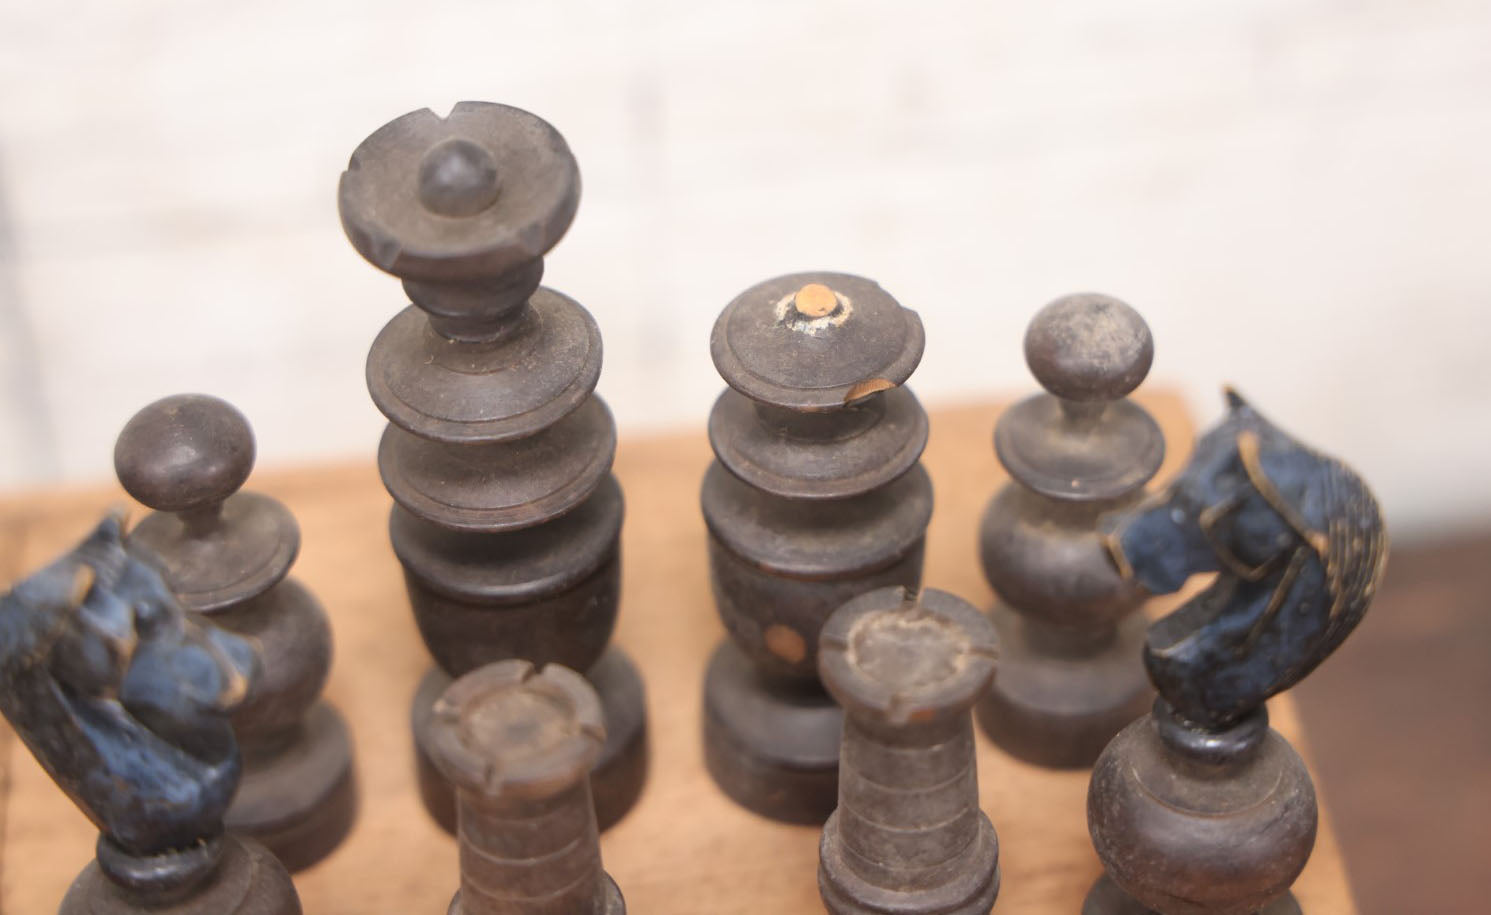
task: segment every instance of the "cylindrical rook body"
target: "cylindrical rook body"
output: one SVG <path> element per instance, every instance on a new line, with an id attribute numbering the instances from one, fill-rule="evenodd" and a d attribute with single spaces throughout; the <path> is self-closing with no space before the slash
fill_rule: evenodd
<path id="1" fill-rule="evenodd" d="M 439 668 L 426 683 L 463 674 L 491 661 L 517 657 L 592 671 L 606 652 L 619 606 L 622 496 L 610 469 L 616 446 L 615 420 L 594 390 L 602 365 L 599 327 L 581 304 L 542 284 L 545 254 L 565 233 L 577 209 L 580 184 L 577 164 L 563 138 L 552 126 L 532 114 L 502 105 L 463 101 L 444 118 L 424 109 L 396 119 L 369 136 L 353 154 L 339 186 L 339 208 L 348 239 L 370 263 L 400 278 L 412 304 L 390 320 L 374 342 L 367 361 L 368 392 L 389 421 L 379 446 L 379 472 L 395 503 L 388 526 L 420 632 Z M 625 811 L 637 799 L 646 765 L 645 712 L 640 688 L 627 690 L 614 728 L 622 753 L 607 755 L 595 774 L 595 790 L 611 810 Z M 452 794 L 429 764 L 427 688 L 420 688 L 411 709 L 422 794 L 438 822 L 449 823 Z M 618 653 L 628 684 L 641 682 L 629 659 Z"/>
<path id="2" fill-rule="evenodd" d="M 932 484 L 918 460 L 927 438 L 927 417 L 911 391 L 901 386 L 920 359 L 924 340 L 920 320 L 878 286 L 862 278 L 833 272 L 775 277 L 744 292 L 728 305 L 715 325 L 710 345 L 716 366 L 730 387 L 718 399 L 709 418 L 709 438 L 717 459 L 706 473 L 701 493 L 714 602 L 731 640 L 717 648 L 706 673 L 703 732 L 707 767 L 726 794 L 759 814 L 792 822 L 821 823 L 835 804 L 842 714 L 817 682 L 818 633 L 827 617 L 846 600 L 887 585 L 916 589 L 920 584 L 925 532 L 932 508 Z"/>
<path id="3" fill-rule="evenodd" d="M 980 804 L 970 708 L 993 680 L 997 640 L 991 625 L 974 607 L 945 592 L 928 590 L 916 595 L 895 587 L 865 594 L 838 610 L 823 629 L 819 659 L 825 685 L 845 707 L 838 807 L 825 825 L 820 848 L 820 891 L 832 915 L 988 913 L 999 889 L 998 839 Z"/>
<path id="4" fill-rule="evenodd" d="M 606 877 L 601 862 L 596 824 L 587 778 L 549 797 L 506 801 L 482 796 L 470 791 L 459 793 L 460 908 L 452 907 L 452 912 L 467 915 L 573 915 L 605 912 Z"/>
<path id="5" fill-rule="evenodd" d="M 601 707 L 594 691 L 579 674 L 553 664 L 539 671 L 523 660 L 493 663 L 457 679 L 433 706 L 430 745 L 433 762 L 457 790 L 461 886 L 450 905 L 450 915 L 621 915 L 626 910 L 620 894 L 602 866 L 588 774 L 605 739 Z"/>
<path id="6" fill-rule="evenodd" d="M 1119 576 L 1096 529 L 1099 516 L 1134 504 L 1162 461 L 1165 445 L 1154 419 L 1125 396 L 1146 376 L 1154 348 L 1143 318 L 1120 301 L 1093 293 L 1059 298 L 1035 316 L 1026 334 L 1025 354 L 1032 371 L 1047 391 L 1012 406 L 997 422 L 994 449 L 1012 479 L 988 504 L 979 532 L 981 562 L 987 578 L 1000 600 L 992 615 L 1004 646 L 1000 678 L 976 711 L 980 724 L 1007 752 L 1040 765 L 1065 768 L 1089 766 L 1116 732 L 1146 710 L 1152 694 L 1139 661 L 1145 622 L 1135 611 L 1146 596 L 1141 588 Z"/>

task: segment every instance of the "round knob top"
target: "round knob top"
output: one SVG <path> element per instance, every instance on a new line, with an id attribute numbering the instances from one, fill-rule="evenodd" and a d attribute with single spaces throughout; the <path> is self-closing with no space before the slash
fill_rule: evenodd
<path id="1" fill-rule="evenodd" d="M 202 394 L 182 394 L 163 398 L 141 409 L 127 423 L 116 441 L 114 464 L 120 483 L 135 500 L 160 511 L 178 512 L 220 504 L 240 488 L 248 478 L 255 459 L 255 444 L 252 430 L 243 414 L 222 399 Z"/>
<path id="2" fill-rule="evenodd" d="M 1150 330 L 1140 314 L 1118 299 L 1095 293 L 1081 293 L 1058 298 L 1036 314 L 1025 333 L 1024 349 L 1028 366 L 1043 387 L 1056 396 L 1069 401 L 1112 401 L 1126 396 L 1143 381 L 1153 363 L 1154 347 Z"/>
<path id="3" fill-rule="evenodd" d="M 458 103 L 445 119 L 426 108 L 404 115 L 374 132 L 353 152 L 339 185 L 339 210 L 346 235 L 360 254 L 381 269 L 404 279 L 457 282 L 496 277 L 541 257 L 564 235 L 576 211 L 580 186 L 578 166 L 563 137 L 549 123 L 525 111 L 504 105 L 470 101 Z"/>
<path id="4" fill-rule="evenodd" d="M 496 201 L 499 185 L 495 160 L 485 148 L 469 140 L 459 137 L 452 137 L 434 145 L 421 161 L 419 171 L 419 200 L 429 211 L 448 217 L 469 217 L 486 209 Z"/>
<path id="5" fill-rule="evenodd" d="M 457 679 L 434 704 L 429 734 L 431 755 L 441 772 L 460 789 L 494 800 L 540 799 L 556 795 L 585 780 L 606 739 L 601 708 L 593 688 L 579 673 L 552 663 L 539 672 L 527 660 L 506 660 L 484 666 Z"/>
<path id="6" fill-rule="evenodd" d="M 898 586 L 871 591 L 839 607 L 825 624 L 819 638 L 819 668 L 824 684 L 846 711 L 894 725 L 920 724 L 965 713 L 993 682 L 998 639 L 990 621 L 972 605 L 951 594 L 929 588 L 918 595 Z"/>
<path id="7" fill-rule="evenodd" d="M 816 411 L 836 408 L 904 383 L 920 361 L 924 347 L 924 331 L 917 313 L 905 308 L 873 281 L 849 274 L 816 272 L 786 275 L 762 282 L 743 292 L 724 309 L 713 329 L 710 348 L 717 369 L 731 387 L 755 400 L 789 409 Z"/>

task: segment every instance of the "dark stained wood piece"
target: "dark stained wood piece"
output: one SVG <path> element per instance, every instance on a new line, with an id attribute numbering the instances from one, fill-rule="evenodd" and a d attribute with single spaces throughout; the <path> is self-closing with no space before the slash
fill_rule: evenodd
<path id="1" fill-rule="evenodd" d="M 140 502 L 156 510 L 138 522 L 130 537 L 131 549 L 158 569 L 186 608 L 208 615 L 215 624 L 251 640 L 259 654 L 260 673 L 248 697 L 231 718 L 244 758 L 244 773 L 225 819 L 229 829 L 262 842 L 291 872 L 307 868 L 332 852 L 346 837 L 356 817 L 358 798 L 350 733 L 339 712 L 320 698 L 332 662 L 333 642 L 329 620 L 319 601 L 288 573 L 300 549 L 300 531 L 294 517 L 281 503 L 267 496 L 240 490 L 252 468 L 256 448 L 249 423 L 238 410 L 219 398 L 182 393 L 149 404 L 133 416 L 116 439 L 115 466 L 121 485 Z"/>
<path id="2" fill-rule="evenodd" d="M 1288 890 L 1308 862 L 1317 835 L 1318 807 L 1309 771 L 1287 741 L 1270 728 L 1264 701 L 1301 680 L 1336 649 L 1366 613 L 1386 568 L 1387 544 L 1380 508 L 1363 481 L 1346 465 L 1299 444 L 1229 389 L 1227 416 L 1199 440 L 1187 466 L 1160 495 L 1103 521 L 1105 540 L 1123 576 L 1156 594 L 1179 591 L 1195 573 L 1216 573 L 1210 585 L 1150 627 L 1144 646 L 1144 663 L 1159 693 L 1152 714 L 1127 727 L 1104 751 L 1094 769 L 1088 800 L 1088 823 L 1111 885 L 1093 890 L 1083 911 L 1088 915 L 1133 911 L 1133 901 L 1163 915 L 1247 915 L 1270 907 L 1289 912 Z"/>
<path id="3" fill-rule="evenodd" d="M 388 527 L 421 635 L 440 668 L 414 696 L 411 712 L 423 796 L 437 822 L 450 826 L 451 795 L 428 764 L 428 704 L 441 677 L 457 677 L 490 662 L 514 657 L 596 671 L 616 624 L 620 584 L 621 491 L 610 471 L 616 445 L 615 422 L 595 389 L 602 363 L 601 334 L 592 317 L 576 301 L 541 285 L 544 255 L 561 239 L 578 209 L 579 167 L 560 133 L 539 117 L 509 106 L 462 101 L 445 118 L 423 109 L 395 119 L 366 138 L 353 153 L 339 185 L 339 209 L 349 242 L 373 265 L 400 278 L 412 302 L 374 340 L 366 366 L 369 394 L 389 421 L 378 451 L 379 474 L 396 503 Z M 640 676 L 622 655 L 591 685 L 604 690 L 609 729 L 627 738 L 626 751 L 596 773 L 595 795 L 611 825 L 637 798 L 647 767 L 645 712 Z"/>
<path id="4" fill-rule="evenodd" d="M 918 462 L 929 435 L 925 412 L 903 384 L 920 360 L 925 342 L 920 319 L 872 281 L 846 274 L 819 272 L 782 276 L 756 284 L 728 304 L 713 327 L 710 352 L 729 389 L 716 402 L 707 429 L 717 460 L 705 474 L 701 496 L 714 604 L 733 641 L 715 650 L 704 678 L 703 737 L 706 765 L 723 792 L 750 810 L 788 823 L 820 823 L 836 803 L 841 712 L 817 681 L 818 631 L 833 610 L 859 594 L 885 586 L 918 587 L 932 502 L 931 482 Z"/>
<path id="5" fill-rule="evenodd" d="M 1126 398 L 1145 378 L 1153 358 L 1153 340 L 1143 318 L 1126 304 L 1107 296 L 1089 293 L 1061 297 L 1038 312 L 1027 329 L 1023 348 L 1030 370 L 1047 391 L 1016 403 L 1000 417 L 995 430 L 995 452 L 1012 479 L 988 504 L 979 532 L 980 557 L 987 578 L 999 599 L 991 614 L 1004 646 L 1000 677 L 975 714 L 986 733 L 1010 753 L 1042 766 L 1073 769 L 1090 766 L 1113 735 L 1147 710 L 1152 694 L 1138 660 L 1145 625 L 1135 613 L 1143 599 L 1142 591 L 1116 574 L 1095 528 L 1100 515 L 1133 504 L 1164 459 L 1164 441 L 1157 424 L 1143 408 Z"/>

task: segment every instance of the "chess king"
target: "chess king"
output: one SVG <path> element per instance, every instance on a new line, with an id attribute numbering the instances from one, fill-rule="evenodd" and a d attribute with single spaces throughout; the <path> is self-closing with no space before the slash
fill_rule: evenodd
<path id="1" fill-rule="evenodd" d="M 96 860 L 75 880 L 60 908 L 61 915 L 203 915 L 232 912 L 256 915 L 297 915 L 302 911 L 288 875 L 276 859 L 258 844 L 224 833 L 222 822 L 242 772 L 240 756 L 228 715 L 246 697 L 255 666 L 253 649 L 244 639 L 186 615 L 155 570 L 126 551 L 120 516 L 110 515 L 76 548 L 0 596 L 0 709 L 47 772 L 100 830 Z"/>
<path id="2" fill-rule="evenodd" d="M 1313 848 L 1318 816 L 1313 784 L 1300 757 L 1269 724 L 1264 700 L 1296 684 L 1336 649 L 1363 617 L 1382 578 L 1388 541 L 1377 502 L 1361 478 L 1346 465 L 1299 443 L 1229 389 L 1227 417 L 1201 439 L 1184 472 L 1162 493 L 1129 512 L 1108 516 L 1103 524 L 1110 553 L 1121 574 L 1157 594 L 1176 592 L 1195 573 L 1216 573 L 1210 586 L 1149 628 L 1142 658 L 1159 695 L 1151 714 L 1129 726 L 1110 742 L 1095 766 L 1088 797 L 1089 830 L 1106 871 L 1084 904 L 1084 915 L 1202 915 L 1287 915 L 1300 911 L 1289 890 Z"/>

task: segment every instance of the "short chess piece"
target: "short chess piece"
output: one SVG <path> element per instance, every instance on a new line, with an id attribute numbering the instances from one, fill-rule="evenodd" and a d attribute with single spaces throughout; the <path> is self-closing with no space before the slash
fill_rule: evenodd
<path id="1" fill-rule="evenodd" d="M 354 152 L 339 184 L 339 209 L 348 240 L 374 266 L 399 278 L 412 303 L 382 329 L 369 352 L 366 377 L 370 395 L 389 421 L 377 457 L 383 482 L 395 501 L 388 526 L 419 630 L 437 665 L 417 688 L 411 711 L 422 796 L 437 821 L 451 828 L 455 795 L 430 762 L 429 705 L 452 679 L 495 660 L 519 658 L 586 671 L 600 692 L 612 740 L 593 774 L 594 795 L 607 827 L 637 801 L 647 770 L 646 714 L 641 677 L 625 653 L 609 644 L 618 609 L 623 495 L 610 471 L 616 443 L 615 421 L 595 389 L 602 364 L 601 335 L 591 315 L 574 300 L 541 285 L 545 255 L 567 230 L 579 205 L 578 163 L 558 130 L 529 112 L 494 103 L 462 102 L 443 118 L 426 109 L 407 114 L 374 131 Z"/>
<path id="2" fill-rule="evenodd" d="M 288 574 L 298 554 L 301 533 L 293 516 L 278 500 L 242 489 L 255 461 L 255 442 L 248 420 L 229 403 L 203 394 L 183 394 L 157 400 L 134 415 L 117 438 L 114 460 L 119 481 L 133 498 L 154 510 L 134 527 L 129 548 L 156 567 L 186 609 L 208 615 L 213 623 L 248 639 L 259 649 L 261 673 L 248 697 L 233 713 L 232 722 L 244 759 L 243 775 L 226 817 L 227 829 L 257 839 L 293 871 L 310 866 L 332 852 L 349 833 L 358 807 L 351 738 L 342 716 L 321 697 L 332 661 L 332 630 L 318 599 Z"/>
<path id="3" fill-rule="evenodd" d="M 749 288 L 726 307 L 714 327 L 710 345 L 715 365 L 729 386 L 717 401 L 709 418 L 709 438 L 717 459 L 705 474 L 701 496 L 715 605 L 730 635 L 710 659 L 705 682 L 703 736 L 707 769 L 727 795 L 758 814 L 790 822 L 820 824 L 835 808 L 842 713 L 817 680 L 818 631 L 834 609 L 862 593 L 893 585 L 914 589 L 920 585 L 925 534 L 932 510 L 932 484 L 918 461 L 929 434 L 926 413 L 904 383 L 922 358 L 924 334 L 920 319 L 872 281 L 845 274 L 820 272 L 781 276 Z"/>
<path id="4" fill-rule="evenodd" d="M 1087 897 L 1084 915 L 1286 915 L 1300 911 L 1288 890 L 1307 862 L 1316 836 L 1317 806 L 1310 775 L 1298 755 L 1269 724 L 1264 700 L 1294 685 L 1333 652 L 1363 617 L 1381 579 L 1388 545 L 1378 505 L 1363 481 L 1347 466 L 1300 444 L 1230 391 L 1228 416 L 1201 439 L 1189 464 L 1161 496 L 1103 521 L 1114 563 L 1124 576 L 1152 593 L 1174 593 L 1195 573 L 1216 573 L 1210 586 L 1148 629 L 1142 657 L 1159 694 L 1151 714 L 1131 724 L 1108 745 L 1094 768 L 1088 796 L 1088 827 L 1107 874 Z"/>
<path id="5" fill-rule="evenodd" d="M 432 708 L 428 747 L 433 762 L 457 790 L 461 872 L 461 885 L 449 907 L 449 915 L 624 915 L 626 907 L 617 885 L 603 869 L 589 775 L 605 739 L 603 714 L 598 698 L 585 677 L 552 663 L 540 671 L 527 661 L 513 660 L 492 663 L 456 679 L 439 697 Z"/>
<path id="6" fill-rule="evenodd" d="M 275 857 L 253 840 L 223 832 L 223 818 L 237 785 L 242 763 L 227 714 L 255 689 L 256 657 L 248 642 L 185 612 L 155 570 L 126 551 L 120 516 L 109 516 L 78 547 L 18 584 L 0 599 L 0 709 L 44 769 L 100 830 L 95 858 L 73 883 L 60 906 L 61 915 L 218 915 L 225 912 L 298 915 L 302 910 L 288 874 Z"/>
<path id="7" fill-rule="evenodd" d="M 824 826 L 820 847 L 819 886 L 830 915 L 988 915 L 1001 886 L 997 832 L 980 808 L 971 708 L 995 678 L 997 635 L 987 618 L 970 604 L 946 592 L 928 589 L 918 595 L 894 586 L 871 592 L 847 603 L 832 615 L 819 636 L 819 665 L 824 684 L 845 709 L 838 807 Z"/>
<path id="8" fill-rule="evenodd" d="M 1154 356 L 1150 330 L 1137 312 L 1115 298 L 1094 294 L 1064 296 L 1040 310 L 1029 325 L 1023 345 L 1027 364 L 1046 392 L 1019 402 L 1000 416 L 995 432 L 995 451 L 1012 478 L 988 504 L 979 533 L 982 565 L 998 599 L 991 616 L 1004 644 L 999 679 L 975 712 L 980 725 L 1006 752 L 1044 767 L 1087 768 L 1119 730 L 1146 712 L 1153 695 L 1138 659 L 1146 621 L 1136 612 L 1145 597 L 1141 588 L 1117 575 L 1095 530 L 1100 515 L 1134 505 L 1163 460 L 1165 442 L 1155 421 L 1127 396 L 1145 378 Z"/>

